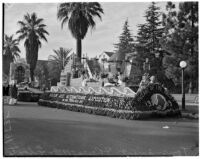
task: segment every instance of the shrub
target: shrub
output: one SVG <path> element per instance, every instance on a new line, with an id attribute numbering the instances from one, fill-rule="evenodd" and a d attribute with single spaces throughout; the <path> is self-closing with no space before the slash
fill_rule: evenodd
<path id="1" fill-rule="evenodd" d="M 41 94 L 34 93 L 30 92 L 19 92 L 18 97 L 17 96 L 18 101 L 31 102 L 38 102 L 40 98 Z"/>

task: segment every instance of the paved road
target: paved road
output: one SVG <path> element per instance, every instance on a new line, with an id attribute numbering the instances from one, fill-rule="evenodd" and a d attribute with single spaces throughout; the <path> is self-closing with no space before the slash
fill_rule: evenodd
<path id="1" fill-rule="evenodd" d="M 198 148 L 199 144 L 198 137 L 198 120 L 178 119 L 165 119 L 142 121 L 134 121 L 121 119 L 117 119 L 101 116 L 97 116 L 88 114 L 55 109 L 38 106 L 36 103 L 20 103 L 16 106 L 4 106 L 4 155 L 10 156 L 31 156 L 29 155 L 38 156 L 53 155 L 60 156 L 58 155 L 77 156 L 81 155 L 85 156 L 96 155 L 100 156 L 115 155 L 123 155 L 127 156 L 132 155 L 176 155 L 180 156 L 187 155 L 199 155 Z"/>

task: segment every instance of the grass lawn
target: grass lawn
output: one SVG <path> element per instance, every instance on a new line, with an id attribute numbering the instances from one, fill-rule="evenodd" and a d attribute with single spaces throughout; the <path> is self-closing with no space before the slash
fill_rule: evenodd
<path id="1" fill-rule="evenodd" d="M 195 101 L 198 95 L 199 96 L 198 94 L 197 94 L 185 94 L 185 97 L 186 103 L 195 103 Z M 181 102 L 182 100 L 182 94 L 172 94 L 178 102 Z"/>

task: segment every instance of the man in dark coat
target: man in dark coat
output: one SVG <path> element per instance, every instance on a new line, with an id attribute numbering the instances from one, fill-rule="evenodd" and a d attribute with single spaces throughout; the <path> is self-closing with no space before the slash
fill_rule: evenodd
<path id="1" fill-rule="evenodd" d="M 17 102 L 17 92 L 18 90 L 15 84 L 10 86 L 10 91 L 9 92 L 11 97 L 11 101 L 10 104 L 16 104 Z"/>

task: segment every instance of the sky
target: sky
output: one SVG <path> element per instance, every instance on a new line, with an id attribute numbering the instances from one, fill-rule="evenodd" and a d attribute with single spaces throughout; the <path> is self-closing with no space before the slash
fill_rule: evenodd
<path id="1" fill-rule="evenodd" d="M 82 53 L 86 54 L 90 57 L 98 56 L 104 51 L 114 51 L 114 45 L 112 44 L 118 43 L 119 37 L 122 32 L 122 29 L 125 22 L 128 18 L 129 28 L 133 36 L 137 36 L 137 25 L 145 23 L 144 15 L 146 10 L 150 4 L 150 2 L 111 2 L 107 3 L 102 1 L 101 3 L 104 13 L 102 16 L 102 21 L 95 17 L 96 26 L 93 30 L 89 29 L 87 34 L 82 43 Z M 10 35 L 14 34 L 14 37 L 17 38 L 16 32 L 19 28 L 19 25 L 16 23 L 20 20 L 23 20 L 23 16 L 27 13 L 31 13 L 35 12 L 39 18 L 43 18 L 44 19 L 43 23 L 47 25 L 46 29 L 49 33 L 49 36 L 46 35 L 48 42 L 42 41 L 42 46 L 39 51 L 38 60 L 48 60 L 48 56 L 54 54 L 53 50 L 56 50 L 62 47 L 69 49 L 72 49 L 72 52 L 76 52 L 76 40 L 72 36 L 66 24 L 61 30 L 61 22 L 57 18 L 57 13 L 58 3 L 12 3 L 7 5 L 5 9 L 5 23 L 4 21 L 5 34 Z M 19 47 L 21 51 L 20 55 L 23 59 L 25 56 L 24 41 L 20 41 Z M 161 11 L 165 11 L 166 1 L 157 2 L 157 6 L 161 7 Z"/>

